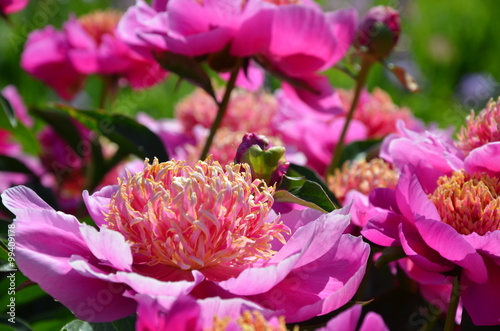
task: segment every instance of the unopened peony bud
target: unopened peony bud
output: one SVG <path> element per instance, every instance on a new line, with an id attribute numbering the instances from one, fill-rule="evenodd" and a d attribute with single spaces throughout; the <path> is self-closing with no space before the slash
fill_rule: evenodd
<path id="1" fill-rule="evenodd" d="M 370 9 L 363 19 L 358 29 L 354 45 L 357 48 L 380 59 L 387 57 L 391 53 L 399 38 L 401 28 L 398 10 L 385 6 L 377 6 Z"/>
<path id="2" fill-rule="evenodd" d="M 264 180 L 269 186 L 280 182 L 283 176 L 288 171 L 289 163 L 284 160 L 285 148 L 281 146 L 276 146 L 268 148 L 269 143 L 268 139 L 264 136 L 253 133 L 248 133 L 243 136 L 242 142 L 238 148 L 235 159 L 235 163 L 247 163 L 251 166 L 252 178 Z"/>

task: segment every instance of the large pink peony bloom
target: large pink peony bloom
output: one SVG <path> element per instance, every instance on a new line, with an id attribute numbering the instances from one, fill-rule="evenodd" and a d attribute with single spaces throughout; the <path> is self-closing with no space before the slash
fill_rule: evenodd
<path id="1" fill-rule="evenodd" d="M 63 31 L 58 31 L 49 26 L 31 33 L 25 46 L 21 61 L 21 65 L 26 71 L 55 89 L 61 97 L 70 100 L 82 87 L 86 76 L 90 74 L 98 74 L 112 81 L 122 79 L 134 88 L 142 88 L 151 86 L 163 79 L 165 73 L 156 62 L 145 58 L 131 49 L 122 41 L 115 36 L 115 29 L 122 14 L 112 11 L 99 11 L 81 17 L 77 19 L 72 16 L 64 26 Z"/>
<path id="2" fill-rule="evenodd" d="M 20 11 L 21 10 L 25 8 L 28 2 L 28 0 L 0 0 L 0 14 L 9 14 Z"/>
<path id="3" fill-rule="evenodd" d="M 24 274 L 73 311 L 78 318 L 95 321 L 111 321 L 134 313 L 137 304 L 132 297 L 142 294 L 157 298 L 161 296 L 177 297 L 189 294 L 196 298 L 241 298 L 286 317 L 289 322 L 301 321 L 330 312 L 346 303 L 353 296 L 364 274 L 369 248 L 360 238 L 342 234 L 349 223 L 348 209 L 343 209 L 327 214 L 308 209 L 278 216 L 272 210 L 274 187 L 268 187 L 259 180 L 252 181 L 250 171 L 246 165 L 230 165 L 223 168 L 216 162 L 208 160 L 190 167 L 179 161 L 147 165 L 144 171 L 122 179 L 119 185 L 106 187 L 91 196 L 84 191 L 84 199 L 90 214 L 99 228 L 79 223 L 75 217 L 54 210 L 26 187 L 9 188 L 2 196 L 3 202 L 16 216 L 16 262 Z"/>

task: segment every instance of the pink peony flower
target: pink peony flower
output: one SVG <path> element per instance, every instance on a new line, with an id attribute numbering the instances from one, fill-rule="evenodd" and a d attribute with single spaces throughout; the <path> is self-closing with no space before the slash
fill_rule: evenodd
<path id="1" fill-rule="evenodd" d="M 481 111 L 476 117 L 473 109 L 468 117 L 467 115 L 466 126 L 462 127 L 458 135 L 458 146 L 466 155 L 474 149 L 482 146 L 490 142 L 500 141 L 500 99 L 496 102 L 491 100 L 483 111 Z"/>
<path id="2" fill-rule="evenodd" d="M 293 77 L 303 77 L 330 67 L 342 58 L 350 46 L 354 38 L 357 15 L 355 11 L 350 9 L 326 13 L 313 1 L 249 1 L 242 14 L 242 22 L 235 34 L 234 39 L 231 44 L 231 54 L 242 57 L 252 56 L 266 68 L 270 67 L 274 70 Z"/>
<path id="3" fill-rule="evenodd" d="M 165 74 L 156 62 L 145 58 L 133 51 L 124 43 L 115 36 L 115 29 L 122 14 L 114 11 L 98 11 L 78 18 L 71 17 L 64 26 L 63 31 L 57 31 L 51 26 L 32 32 L 29 37 L 22 55 L 21 64 L 26 71 L 54 88 L 61 97 L 70 100 L 82 87 L 86 76 L 90 74 L 97 74 L 112 80 L 123 79 L 134 88 L 142 88 L 152 86 L 164 78 Z"/>
<path id="4" fill-rule="evenodd" d="M 9 14 L 20 11 L 21 10 L 25 8 L 28 2 L 28 0 L 0 0 L 0 14 Z"/>
<path id="5" fill-rule="evenodd" d="M 500 148 L 500 143 L 492 143 L 470 153 L 470 157 L 465 160 L 466 170 L 455 171 L 448 175 L 442 175 L 429 193 L 425 191 L 418 175 L 419 171 L 409 166 L 404 168 L 393 196 L 380 213 L 369 221 L 362 233 L 367 238 L 377 244 L 384 246 L 401 246 L 409 258 L 420 268 L 428 272 L 441 273 L 460 273 L 462 302 L 476 325 L 500 325 L 500 315 L 492 305 L 496 305 L 499 297 L 491 294 L 500 291 L 498 284 L 500 273 L 500 254 L 493 243 L 500 235 L 500 221 L 496 212 L 500 191 L 497 162 L 491 153 L 482 153 L 482 149 Z M 479 161 L 483 168 L 489 168 L 491 176 L 483 172 L 474 172 L 472 164 Z"/>
<path id="6" fill-rule="evenodd" d="M 274 188 L 258 180 L 251 181 L 247 165 L 230 165 L 223 168 L 216 162 L 208 160 L 190 167 L 179 161 L 148 164 L 143 171 L 122 179 L 119 185 L 106 187 L 91 196 L 84 191 L 84 202 L 99 229 L 79 223 L 75 217 L 54 210 L 26 187 L 17 187 L 2 193 L 3 202 L 16 216 L 16 263 L 25 275 L 66 306 L 80 319 L 95 321 L 111 321 L 134 313 L 137 304 L 132 297 L 143 294 L 156 298 L 167 296 L 175 298 L 189 294 L 198 299 L 217 297 L 228 299 L 241 298 L 284 316 L 290 322 L 300 321 L 330 312 L 346 303 L 354 294 L 364 274 L 369 248 L 360 238 L 342 234 L 349 222 L 346 208 L 327 214 L 307 209 L 278 216 L 272 210 Z"/>
<path id="7" fill-rule="evenodd" d="M 362 323 L 358 329 L 359 321 L 361 316 L 362 306 L 360 305 L 354 305 L 354 306 L 343 312 L 338 315 L 331 320 L 327 323 L 326 327 L 320 328 L 316 330 L 321 331 L 334 331 L 338 330 L 347 331 L 389 331 L 389 329 L 385 323 L 382 317 L 376 313 L 370 312 L 366 315 Z"/>
<path id="8" fill-rule="evenodd" d="M 217 297 L 196 300 L 189 296 L 177 298 L 165 297 L 154 299 L 148 296 L 140 295 L 136 297 L 139 303 L 136 329 L 140 331 L 155 330 L 201 331 L 214 330 L 233 330 L 237 331 L 252 330 L 264 330 L 283 331 L 287 330 L 283 316 L 279 318 L 270 315 L 269 311 L 263 310 L 257 305 L 249 301 L 240 298 L 224 299 Z"/>

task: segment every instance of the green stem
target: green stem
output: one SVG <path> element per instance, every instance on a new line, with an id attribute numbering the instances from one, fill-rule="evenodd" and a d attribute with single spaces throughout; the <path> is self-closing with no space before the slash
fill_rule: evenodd
<path id="1" fill-rule="evenodd" d="M 241 60 L 238 60 L 237 63 L 233 69 L 229 80 L 227 84 L 225 92 L 222 101 L 218 105 L 218 111 L 216 117 L 213 122 L 211 126 L 209 135 L 205 143 L 204 147 L 200 156 L 200 160 L 205 160 L 208 155 L 211 146 L 216 133 L 222 121 L 227 110 L 230 98 L 231 93 L 234 88 L 241 64 Z"/>
<path id="2" fill-rule="evenodd" d="M 103 87 L 99 102 L 99 108 L 101 109 L 105 109 L 107 104 L 108 103 L 112 103 L 116 97 L 117 93 L 118 85 L 118 76 L 112 75 L 108 76 L 102 76 L 103 83 Z"/>
<path id="3" fill-rule="evenodd" d="M 445 322 L 444 331 L 453 331 L 455 326 L 455 318 L 457 309 L 459 302 L 461 289 L 460 284 L 460 276 L 455 276 L 453 280 L 453 284 L 448 309 Z"/>
<path id="4" fill-rule="evenodd" d="M 338 165 L 343 151 L 345 138 L 347 133 L 348 128 L 353 117 L 356 107 L 357 107 L 362 90 L 366 83 L 367 77 L 370 70 L 374 62 L 370 58 L 363 57 L 360 71 L 357 77 L 354 95 L 349 111 L 346 117 L 345 123 L 342 130 L 339 140 L 334 150 L 332 159 L 326 171 L 325 178 L 334 171 L 334 170 Z"/>

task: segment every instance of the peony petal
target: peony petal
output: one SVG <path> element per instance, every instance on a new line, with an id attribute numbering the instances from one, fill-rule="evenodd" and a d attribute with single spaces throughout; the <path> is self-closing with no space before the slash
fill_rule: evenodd
<path id="1" fill-rule="evenodd" d="M 265 267 L 249 268 L 244 270 L 236 277 L 217 283 L 220 287 L 236 295 L 253 295 L 262 293 L 270 290 L 284 279 L 294 267 L 300 259 L 302 252 L 296 253 L 283 259 L 276 264 L 264 266 Z"/>
<path id="2" fill-rule="evenodd" d="M 479 326 L 484 325 L 499 325 L 500 323 L 500 300 L 500 282 L 498 281 L 500 278 L 500 266 L 491 262 L 487 262 L 488 279 L 485 283 L 479 284 L 467 277 L 462 277 L 461 285 L 462 289 L 461 296 L 464 307 L 469 314 L 474 324 Z"/>
<path id="3" fill-rule="evenodd" d="M 464 162 L 464 168 L 467 173 L 480 173 L 485 172 L 491 176 L 498 177 L 500 176 L 500 164 L 499 160 L 500 152 L 500 142 L 492 142 L 471 151 L 467 157 Z"/>
<path id="4" fill-rule="evenodd" d="M 85 225 L 81 227 L 81 232 L 83 237 L 94 256 L 103 262 L 108 262 L 111 267 L 118 270 L 127 271 L 131 271 L 133 259 L 131 250 L 129 244 L 127 244 L 123 235 L 116 231 L 110 230 L 104 226 L 99 231 L 90 226 Z"/>
<path id="5" fill-rule="evenodd" d="M 89 196 L 87 189 L 82 194 L 84 202 L 90 215 L 97 226 L 100 227 L 107 224 L 107 222 L 105 219 L 105 213 L 108 209 L 108 208 L 112 195 L 118 191 L 118 185 L 111 185 L 105 187 Z"/>
<path id="6" fill-rule="evenodd" d="M 449 225 L 433 219 L 427 219 L 421 218 L 415 221 L 415 225 L 425 243 L 438 252 L 444 258 L 455 263 L 463 268 L 463 270 L 467 276 L 474 281 L 480 283 L 484 282 L 488 277 L 483 259 L 477 251 L 465 240 L 463 235 L 460 234 Z"/>
<path id="7" fill-rule="evenodd" d="M 80 232 L 81 225 L 76 218 L 54 210 L 44 202 L 31 190 L 25 187 L 16 187 L 6 190 L 2 195 L 3 202 L 16 216 L 14 223 L 16 234 L 16 263 L 25 276 L 34 282 L 38 283 L 42 289 L 69 308 L 78 318 L 96 322 L 115 320 L 129 315 L 135 311 L 135 304 L 132 300 L 121 297 L 125 287 L 116 288 L 111 286 L 108 282 L 83 276 L 73 270 L 69 262 L 72 256 L 77 255 L 85 256 L 86 259 L 95 259 Z"/>

